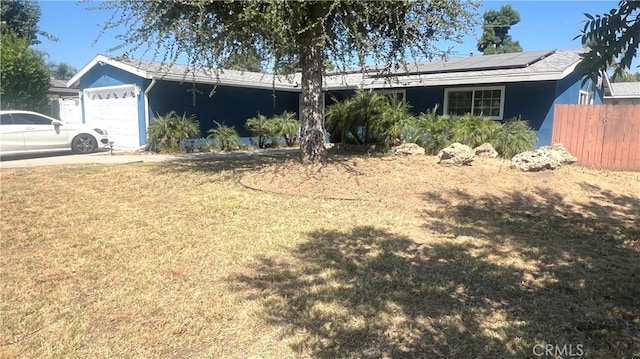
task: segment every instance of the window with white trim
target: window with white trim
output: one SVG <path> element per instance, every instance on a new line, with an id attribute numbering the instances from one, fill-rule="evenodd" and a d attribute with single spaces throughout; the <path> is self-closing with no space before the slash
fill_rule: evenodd
<path id="1" fill-rule="evenodd" d="M 594 97 L 593 92 L 583 90 L 579 90 L 579 95 L 578 104 L 583 105 L 590 105 L 594 103 Z"/>
<path id="2" fill-rule="evenodd" d="M 466 114 L 471 114 L 475 116 L 485 116 L 492 119 L 499 120 L 503 119 L 505 86 L 498 87 L 459 88 L 451 88 L 445 89 L 444 108 L 444 113 L 453 116 L 462 116 Z"/>

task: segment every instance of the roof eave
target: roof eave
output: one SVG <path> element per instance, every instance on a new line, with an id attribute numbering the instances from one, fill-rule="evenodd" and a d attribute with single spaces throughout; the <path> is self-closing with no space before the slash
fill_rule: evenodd
<path id="1" fill-rule="evenodd" d="M 548 81 L 556 81 L 562 79 L 567 76 L 563 73 L 554 72 L 549 73 L 506 75 L 499 76 L 491 75 L 473 75 L 461 78 L 450 79 L 431 79 L 424 77 L 406 78 L 398 77 L 390 82 L 383 80 L 377 79 L 373 81 L 364 81 L 364 83 L 351 85 L 343 83 L 336 85 L 327 85 L 328 90 L 336 90 L 360 88 L 364 89 L 387 88 L 403 88 L 421 86 L 427 87 L 436 86 L 445 86 L 468 85 L 508 83 L 523 82 Z"/>
<path id="2" fill-rule="evenodd" d="M 604 99 L 616 99 L 614 100 L 623 99 L 640 99 L 640 94 L 636 95 L 618 95 L 604 96 Z"/>
<path id="3" fill-rule="evenodd" d="M 293 84 L 288 85 L 280 83 L 273 83 L 259 82 L 235 80 L 222 78 L 201 78 L 189 79 L 182 75 L 170 74 L 154 74 L 153 78 L 157 80 L 180 82 L 194 82 L 200 84 L 206 84 L 228 86 L 236 87 L 253 88 L 275 90 L 291 91 L 296 92 L 300 91 L 300 87 Z"/>

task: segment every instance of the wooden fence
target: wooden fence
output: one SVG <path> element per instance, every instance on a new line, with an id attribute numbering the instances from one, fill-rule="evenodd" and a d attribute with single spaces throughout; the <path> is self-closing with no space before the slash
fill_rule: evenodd
<path id="1" fill-rule="evenodd" d="M 640 171 L 640 105 L 555 105 L 552 143 L 562 143 L 572 154 L 578 158 L 578 164 L 589 167 L 611 170 L 625 170 Z"/>

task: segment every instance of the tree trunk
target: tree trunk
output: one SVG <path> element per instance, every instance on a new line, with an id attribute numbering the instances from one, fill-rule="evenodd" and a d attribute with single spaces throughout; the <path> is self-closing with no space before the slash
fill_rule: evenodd
<path id="1" fill-rule="evenodd" d="M 313 34 L 309 46 L 302 51 L 300 62 L 302 72 L 301 77 L 302 102 L 301 131 L 300 147 L 301 151 L 301 160 L 303 164 L 320 163 L 326 161 L 326 153 L 323 121 L 324 115 L 322 83 L 323 79 L 324 51 L 322 36 L 322 28 L 319 22 L 310 30 Z M 314 12 L 318 11 L 320 4 L 316 2 Z M 312 16 L 312 20 L 320 17 Z"/>

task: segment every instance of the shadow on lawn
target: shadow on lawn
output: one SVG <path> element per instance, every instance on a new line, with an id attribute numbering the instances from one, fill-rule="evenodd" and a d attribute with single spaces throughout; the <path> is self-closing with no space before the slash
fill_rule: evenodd
<path id="1" fill-rule="evenodd" d="M 308 234 L 308 239 L 285 258 L 269 257 L 259 259 L 252 275 L 232 278 L 248 299 L 262 301 L 266 321 L 284 328 L 284 336 L 300 355 L 323 358 L 354 357 L 533 358 L 548 344 L 562 357 L 633 357 L 640 354 L 640 272 L 638 199 L 613 194 L 594 187 L 592 199 L 585 203 L 566 203 L 560 193 L 539 191 L 530 195 L 511 193 L 499 197 L 487 196 L 475 197 L 459 192 L 445 194 L 425 193 L 425 200 L 430 209 L 424 211 L 424 232 L 435 233 L 438 239 L 427 244 L 374 227 L 357 227 L 343 231 L 316 231 Z"/>
<path id="2" fill-rule="evenodd" d="M 264 154 L 256 152 L 256 153 L 219 154 L 212 157 L 203 157 L 191 160 L 184 160 L 159 162 L 157 166 L 158 170 L 161 174 L 176 173 L 199 173 L 216 176 L 209 178 L 210 180 L 229 179 L 236 179 L 241 177 L 243 173 L 248 171 L 257 170 L 267 166 L 272 166 L 299 159 L 299 155 L 292 153 Z"/>
<path id="3" fill-rule="evenodd" d="M 269 175 L 286 176 L 292 167 L 303 170 L 307 178 L 315 177 L 325 166 L 337 166 L 350 175 L 356 176 L 362 173 L 352 165 L 352 159 L 364 156 L 356 154 L 340 154 L 332 151 L 325 164 L 304 166 L 300 164 L 300 154 L 290 150 L 284 152 L 268 152 L 260 151 L 244 153 L 226 153 L 216 154 L 211 158 L 203 157 L 198 159 L 160 162 L 157 167 L 160 174 L 171 173 L 202 173 L 210 175 L 220 175 L 224 179 L 239 180 L 243 174 L 253 171 L 259 171 L 266 168 Z M 209 179 L 218 181 L 219 177 L 213 177 Z"/>

